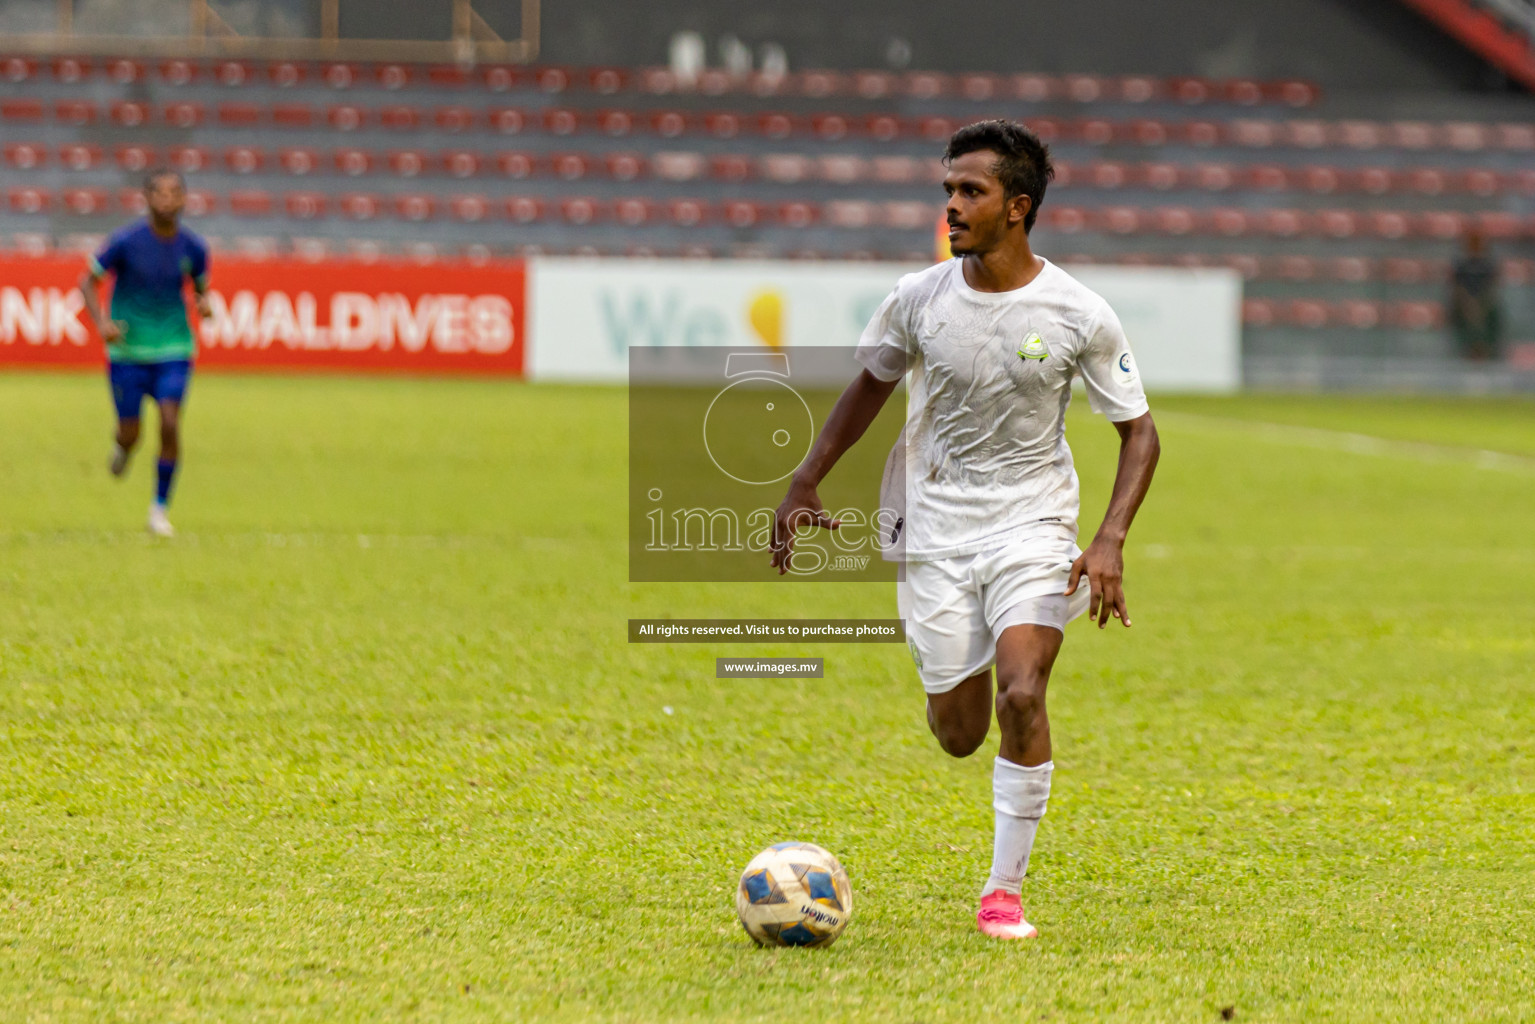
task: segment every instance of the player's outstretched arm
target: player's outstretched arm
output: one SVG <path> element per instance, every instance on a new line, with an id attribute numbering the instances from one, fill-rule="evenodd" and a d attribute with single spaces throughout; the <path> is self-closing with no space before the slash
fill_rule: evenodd
<path id="1" fill-rule="evenodd" d="M 866 370 L 862 370 L 843 392 L 828 417 L 810 453 L 793 475 L 788 491 L 775 516 L 772 565 L 782 575 L 790 569 L 795 529 L 809 522 L 826 529 L 836 529 L 839 523 L 827 517 L 816 488 L 844 453 L 864 434 L 900 381 L 882 381 Z"/>
<path id="2" fill-rule="evenodd" d="M 81 278 L 79 286 L 83 299 L 83 305 L 92 324 L 96 329 L 98 334 L 108 346 L 114 344 L 121 338 L 122 331 L 117 323 L 102 316 L 99 302 L 98 287 L 100 277 L 89 269 Z"/>
<path id="3" fill-rule="evenodd" d="M 1123 546 L 1131 524 L 1149 488 L 1160 454 L 1160 441 L 1151 415 L 1147 413 L 1132 420 L 1115 423 L 1121 439 L 1118 467 L 1108 510 L 1090 545 L 1073 564 L 1066 595 L 1075 593 L 1084 575 L 1090 586 L 1089 618 L 1096 620 L 1101 630 L 1112 613 L 1127 627 L 1131 625 L 1123 592 Z"/>

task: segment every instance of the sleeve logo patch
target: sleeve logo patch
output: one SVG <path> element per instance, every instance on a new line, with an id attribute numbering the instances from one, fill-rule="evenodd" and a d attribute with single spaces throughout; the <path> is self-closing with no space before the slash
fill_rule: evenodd
<path id="1" fill-rule="evenodd" d="M 1133 361 L 1130 353 L 1127 351 L 1120 354 L 1117 363 L 1118 372 L 1122 381 L 1127 384 L 1136 380 L 1136 373 Z"/>
<path id="2" fill-rule="evenodd" d="M 1030 332 L 1023 344 L 1015 353 L 1023 360 L 1045 360 L 1049 358 L 1050 352 L 1039 332 Z"/>

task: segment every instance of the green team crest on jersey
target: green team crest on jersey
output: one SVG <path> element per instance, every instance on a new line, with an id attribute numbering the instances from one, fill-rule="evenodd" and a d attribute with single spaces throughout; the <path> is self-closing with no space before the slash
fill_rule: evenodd
<path id="1" fill-rule="evenodd" d="M 1041 335 L 1035 331 L 1031 331 L 1017 352 L 1018 356 L 1025 360 L 1044 360 L 1048 358 L 1050 353 Z"/>

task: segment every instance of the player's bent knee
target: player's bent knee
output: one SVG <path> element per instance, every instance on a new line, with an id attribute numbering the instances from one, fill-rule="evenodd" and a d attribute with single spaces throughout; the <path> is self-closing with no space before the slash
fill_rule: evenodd
<path id="1" fill-rule="evenodd" d="M 958 758 L 968 757 L 981 747 L 985 740 L 988 729 L 961 725 L 945 725 L 935 722 L 933 730 L 941 749 L 951 756 Z"/>
<path id="2" fill-rule="evenodd" d="M 999 719 L 1026 723 L 1032 721 L 1045 711 L 1045 687 L 1043 678 L 1031 674 L 1006 681 L 1007 685 L 1000 687 L 996 697 L 996 709 Z"/>

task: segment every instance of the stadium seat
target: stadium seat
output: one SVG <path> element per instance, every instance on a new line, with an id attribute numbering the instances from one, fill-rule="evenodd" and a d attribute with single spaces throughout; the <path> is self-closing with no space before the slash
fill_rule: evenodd
<path id="1" fill-rule="evenodd" d="M 1063 234 L 1077 234 L 1086 231 L 1091 225 L 1090 217 L 1084 209 L 1072 206 L 1055 206 L 1048 204 L 1041 209 L 1040 217 L 1050 229 Z"/>
<path id="2" fill-rule="evenodd" d="M 112 122 L 120 127 L 135 128 L 146 124 L 150 118 L 150 109 L 147 103 L 128 101 L 113 101 L 109 108 L 109 117 Z"/>
<path id="3" fill-rule="evenodd" d="M 1158 191 L 1169 191 L 1179 187 L 1184 177 L 1183 168 L 1176 164 L 1163 162 L 1154 162 L 1141 165 L 1137 175 L 1144 185 Z"/>
<path id="4" fill-rule="evenodd" d="M 253 68 L 249 63 L 238 61 L 221 61 L 215 66 L 213 74 L 215 79 L 219 84 L 229 87 L 236 87 L 244 85 L 253 78 Z"/>
<path id="5" fill-rule="evenodd" d="M 384 106 L 377 111 L 378 124 L 385 129 L 405 131 L 414 131 L 420 127 L 422 120 L 421 111 L 415 107 L 401 104 Z"/>
<path id="6" fill-rule="evenodd" d="M 347 89 L 352 87 L 358 79 L 360 69 L 354 65 L 339 62 L 323 65 L 320 70 L 320 78 L 323 83 L 333 89 Z"/>
<path id="7" fill-rule="evenodd" d="M 1441 126 L 1441 144 L 1449 148 L 1463 152 L 1480 152 L 1486 150 L 1493 143 L 1493 136 L 1486 126 L 1475 122 L 1451 122 Z"/>
<path id="8" fill-rule="evenodd" d="M 419 222 L 432 219 L 436 212 L 436 202 L 432 195 L 417 193 L 400 194 L 393 197 L 393 205 L 395 214 L 398 218 L 414 222 Z"/>
<path id="9" fill-rule="evenodd" d="M 1301 168 L 1298 173 L 1300 186 L 1306 191 L 1317 194 L 1331 194 L 1340 190 L 1343 186 L 1343 176 L 1338 169 L 1330 166 L 1313 165 Z"/>
<path id="10" fill-rule="evenodd" d="M 1192 175 L 1194 186 L 1203 191 L 1227 191 L 1237 184 L 1237 171 L 1234 165 L 1219 163 L 1199 163 L 1194 166 Z"/>
<path id="11" fill-rule="evenodd" d="M 1349 299 L 1336 304 L 1331 311 L 1333 321 L 1341 325 L 1358 329 L 1370 329 L 1380 326 L 1384 318 L 1384 306 L 1380 303 L 1365 299 Z"/>
<path id="12" fill-rule="evenodd" d="M 578 226 L 585 226 L 598 220 L 602 211 L 602 206 L 594 199 L 587 197 L 572 197 L 561 200 L 559 204 L 560 217 L 566 223 Z"/>
<path id="13" fill-rule="evenodd" d="M 352 148 L 341 148 L 333 151 L 332 156 L 333 165 L 338 172 L 353 177 L 363 176 L 371 173 L 374 167 L 374 159 L 372 154 L 364 150 Z"/>
<path id="14" fill-rule="evenodd" d="M 267 66 L 267 78 L 272 85 L 282 88 L 291 88 L 303 83 L 307 77 L 304 66 L 293 62 L 275 62 Z"/>
<path id="15" fill-rule="evenodd" d="M 16 56 L 6 57 L 0 67 L 0 78 L 13 84 L 19 84 L 30 80 L 36 77 L 38 69 L 37 62 L 33 59 Z"/>
<path id="16" fill-rule="evenodd" d="M 742 229 L 757 226 L 764 218 L 766 209 L 762 204 L 744 200 L 730 200 L 722 204 L 721 211 L 723 220 L 732 227 Z"/>
<path id="17" fill-rule="evenodd" d="M 1497 171 L 1486 169 L 1471 169 L 1461 173 L 1455 181 L 1455 186 L 1463 191 L 1482 197 L 1494 196 L 1500 193 L 1503 187 L 1503 178 Z"/>
<path id="18" fill-rule="evenodd" d="M 676 199 L 666 203 L 666 210 L 667 218 L 672 224 L 683 227 L 691 227 L 703 223 L 707 217 L 707 207 L 703 202 L 692 199 Z"/>
<path id="19" fill-rule="evenodd" d="M 1327 122 L 1311 119 L 1296 119 L 1284 122 L 1282 136 L 1283 144 L 1302 149 L 1319 149 L 1326 148 L 1330 142 Z"/>
<path id="20" fill-rule="evenodd" d="M 388 90 L 394 91 L 402 89 L 410 85 L 414 76 L 411 66 L 397 63 L 378 65 L 374 70 L 374 77 L 378 85 Z"/>
<path id="21" fill-rule="evenodd" d="M 1280 122 L 1249 118 L 1233 120 L 1224 126 L 1224 135 L 1229 143 L 1246 148 L 1267 149 L 1279 144 L 1283 137 L 1283 131 Z"/>
<path id="22" fill-rule="evenodd" d="M 207 168 L 210 163 L 210 154 L 206 148 L 194 146 L 177 146 L 169 148 L 166 152 L 166 158 L 168 163 L 172 168 L 185 174 L 197 173 Z"/>
<path id="23" fill-rule="evenodd" d="M 562 67 L 544 66 L 533 70 L 533 80 L 538 90 L 547 94 L 555 94 L 562 93 L 570 88 L 573 76 L 570 70 Z"/>
<path id="24" fill-rule="evenodd" d="M 1039 74 L 1018 74 L 1008 77 L 1007 86 L 1012 98 L 1026 102 L 1035 103 L 1057 98 L 1061 91 L 1058 81 L 1051 76 Z"/>
<path id="25" fill-rule="evenodd" d="M 758 164 L 760 174 L 767 180 L 784 184 L 794 184 L 810 179 L 814 172 L 814 162 L 802 154 L 768 154 L 761 158 Z"/>
<path id="26" fill-rule="evenodd" d="M 205 107 L 200 103 L 183 101 L 167 104 L 162 108 L 161 115 L 164 123 L 174 128 L 187 129 L 199 127 L 204 123 L 206 115 Z"/>
<path id="27" fill-rule="evenodd" d="M 597 67 L 587 69 L 584 76 L 587 90 L 600 95 L 613 95 L 629 88 L 629 71 L 618 67 Z"/>
<path id="28" fill-rule="evenodd" d="M 902 230 L 919 230 L 930 229 L 939 212 L 934 204 L 918 201 L 894 201 L 883 204 L 878 218 L 886 227 Z"/>
<path id="29" fill-rule="evenodd" d="M 1438 267 L 1434 261 L 1396 257 L 1390 257 L 1381 261 L 1381 275 L 1385 280 L 1395 283 L 1404 283 L 1415 284 L 1433 280 L 1439 276 Z"/>
<path id="30" fill-rule="evenodd" d="M 93 169 L 101 165 L 102 153 L 98 146 L 75 143 L 60 145 L 58 153 L 61 165 L 71 171 L 84 171 Z"/>
<path id="31" fill-rule="evenodd" d="M 167 85 L 180 87 L 193 83 L 199 76 L 199 69 L 197 65 L 189 61 L 176 59 L 162 61 L 158 66 L 157 71 L 160 81 Z"/>
<path id="32" fill-rule="evenodd" d="M 127 85 L 135 83 L 143 79 L 144 75 L 144 66 L 139 62 L 124 58 L 108 60 L 105 69 L 108 77 L 115 83 L 119 85 Z"/>
<path id="33" fill-rule="evenodd" d="M 1000 75 L 988 73 L 975 73 L 958 76 L 957 93 L 970 102 L 983 102 L 992 100 L 1002 94 L 1003 81 Z"/>
<path id="34" fill-rule="evenodd" d="M 17 232 L 12 234 L 12 251 L 33 258 L 48 256 L 53 252 L 53 240 L 51 234 L 43 232 Z"/>
<path id="35" fill-rule="evenodd" d="M 448 199 L 448 213 L 453 219 L 465 223 L 474 223 L 486 220 L 490 217 L 492 210 L 491 202 L 483 195 L 454 195 Z"/>
<path id="36" fill-rule="evenodd" d="M 496 154 L 495 163 L 500 174 L 505 177 L 519 180 L 528 178 L 535 173 L 536 167 L 535 156 L 529 153 L 517 151 L 503 151 Z"/>
<path id="37" fill-rule="evenodd" d="M 1423 195 L 1437 196 L 1444 193 L 1450 186 L 1449 176 L 1443 171 L 1432 168 L 1421 167 L 1408 170 L 1405 175 L 1406 188 Z"/>
<path id="38" fill-rule="evenodd" d="M 1435 126 L 1427 122 L 1407 121 L 1398 121 L 1388 125 L 1387 136 L 1390 145 L 1400 149 L 1417 150 L 1426 150 L 1434 148 L 1437 143 Z"/>
<path id="39" fill-rule="evenodd" d="M 514 108 L 497 108 L 488 112 L 488 123 L 492 130 L 504 134 L 520 134 L 526 129 L 527 123 L 526 115 L 521 110 Z"/>
<path id="40" fill-rule="evenodd" d="M 1209 212 L 1208 223 L 1211 229 L 1218 235 L 1229 237 L 1240 237 L 1248 235 L 1254 231 L 1253 217 L 1244 209 L 1236 208 L 1217 208 Z"/>
<path id="41" fill-rule="evenodd" d="M 461 179 L 475 176 L 480 173 L 484 161 L 478 152 L 467 150 L 450 150 L 440 154 L 439 161 L 443 171 L 452 177 Z"/>
<path id="42" fill-rule="evenodd" d="M 1332 144 L 1345 148 L 1360 150 L 1374 150 L 1388 143 L 1388 133 L 1385 126 L 1373 121 L 1349 119 L 1340 121 L 1332 128 L 1331 137 Z"/>
<path id="43" fill-rule="evenodd" d="M 1228 102 L 1244 106 L 1255 106 L 1264 102 L 1266 98 L 1262 84 L 1255 79 L 1237 78 L 1224 81 L 1219 86 L 1220 97 Z"/>
<path id="44" fill-rule="evenodd" d="M 298 175 L 306 175 L 314 172 L 319 169 L 321 162 L 320 154 L 315 149 L 290 147 L 278 150 L 278 165 L 289 174 Z"/>
<path id="45" fill-rule="evenodd" d="M 288 216 L 295 219 L 308 220 L 323 218 L 328 210 L 329 198 L 325 193 L 313 191 L 301 191 L 284 194 L 284 207 Z"/>
<path id="46" fill-rule="evenodd" d="M 426 171 L 430 165 L 431 159 L 428 153 L 418 150 L 393 150 L 386 155 L 386 165 L 395 176 L 410 178 L 417 177 Z"/>
<path id="47" fill-rule="evenodd" d="M 1425 330 L 1442 328 L 1444 320 L 1444 308 L 1440 303 L 1424 301 L 1409 301 L 1396 303 L 1388 307 L 1388 323 L 1411 330 Z"/>
<path id="48" fill-rule="evenodd" d="M 716 113 L 705 114 L 703 118 L 704 131 L 715 138 L 726 139 L 731 139 L 740 135 L 742 130 L 742 123 L 739 115 L 732 113 Z"/>
<path id="49" fill-rule="evenodd" d="M 1363 167 L 1346 174 L 1340 170 L 1336 171 L 1340 181 L 1371 195 L 1383 195 L 1395 190 L 1397 186 L 1397 176 L 1391 169 L 1382 167 Z"/>
<path id="50" fill-rule="evenodd" d="M 7 121 L 16 121 L 31 122 L 42 121 L 44 114 L 44 106 L 41 101 L 34 99 L 9 98 L 0 100 L 0 117 Z"/>
<path id="51" fill-rule="evenodd" d="M 55 59 L 52 64 L 52 76 L 55 81 L 65 84 L 74 84 L 82 81 L 90 77 L 93 71 L 91 63 L 84 59 L 66 57 Z"/>
<path id="52" fill-rule="evenodd" d="M 635 120 L 633 114 L 625 110 L 608 109 L 598 111 L 595 116 L 595 120 L 598 130 L 602 133 L 611 137 L 626 137 L 633 133 L 635 126 Z"/>
<path id="53" fill-rule="evenodd" d="M 1277 257 L 1273 260 L 1272 271 L 1276 276 L 1293 281 L 1310 281 L 1316 278 L 1320 270 L 1320 264 L 1318 260 L 1310 256 L 1298 254 L 1290 254 Z"/>
<path id="54" fill-rule="evenodd" d="M 574 134 L 580 129 L 582 117 L 580 111 L 564 108 L 551 108 L 544 111 L 541 116 L 543 130 L 551 135 L 560 136 L 566 136 Z"/>
<path id="55" fill-rule="evenodd" d="M 190 216 L 203 216 L 211 214 L 216 210 L 218 205 L 216 197 L 210 191 L 194 188 L 187 191 L 185 211 Z"/>
<path id="56" fill-rule="evenodd" d="M 810 121 L 812 134 L 821 141 L 832 142 L 840 141 L 847 138 L 852 132 L 854 126 L 848 118 L 837 114 L 821 114 L 812 117 Z"/>
<path id="57" fill-rule="evenodd" d="M 1353 211 L 1345 209 L 1329 209 L 1316 212 L 1315 223 L 1320 233 L 1329 238 L 1342 239 L 1355 237 L 1359 233 L 1360 227 L 1358 215 Z"/>
<path id="58" fill-rule="evenodd" d="M 1281 318 L 1284 323 L 1293 326 L 1314 329 L 1326 326 L 1330 318 L 1330 310 L 1326 302 L 1309 299 L 1295 299 L 1284 303 L 1281 308 Z"/>
<path id="59" fill-rule="evenodd" d="M 833 155 L 819 157 L 815 162 L 816 177 L 825 182 L 836 184 L 853 184 L 867 179 L 869 174 L 868 162 L 862 157 L 847 155 Z"/>
<path id="60" fill-rule="evenodd" d="M 36 214 L 45 212 L 51 207 L 52 197 L 48 190 L 34 187 L 12 187 L 7 190 L 7 200 L 10 211 L 21 214 Z"/>
<path id="61" fill-rule="evenodd" d="M 78 215 L 91 215 L 105 212 L 109 206 L 109 197 L 106 189 L 96 188 L 68 188 L 61 193 L 61 204 L 66 211 Z"/>
<path id="62" fill-rule="evenodd" d="M 1442 240 L 1454 240 L 1460 238 L 1466 231 L 1469 222 L 1467 216 L 1455 211 L 1433 211 L 1420 214 L 1418 219 L 1421 235 Z"/>
<path id="63" fill-rule="evenodd" d="M 747 180 L 752 176 L 753 166 L 751 161 L 745 156 L 731 154 L 711 156 L 708 161 L 708 174 L 712 180 L 731 183 L 737 183 Z"/>
<path id="64" fill-rule="evenodd" d="M 477 117 L 474 109 L 466 106 L 446 106 L 436 108 L 433 113 L 433 122 L 439 131 L 451 133 L 458 133 L 471 130 L 476 123 Z"/>
<path id="65" fill-rule="evenodd" d="M 628 227 L 638 227 L 648 223 L 656 217 L 657 209 L 654 203 L 642 198 L 621 198 L 613 202 L 613 217 L 619 223 Z"/>
<path id="66" fill-rule="evenodd" d="M 1505 211 L 1482 211 L 1471 216 L 1479 231 L 1490 239 L 1507 241 L 1522 238 L 1526 233 L 1522 218 L 1518 214 Z"/>
<path id="67" fill-rule="evenodd" d="M 796 117 L 784 112 L 773 112 L 759 115 L 755 120 L 754 129 L 756 134 L 763 138 L 774 140 L 785 140 L 795 133 L 799 126 Z"/>
<path id="68" fill-rule="evenodd" d="M 657 178 L 670 181 L 689 181 L 699 179 L 707 170 L 707 163 L 702 154 L 688 151 L 671 151 L 653 153 L 650 164 L 651 172 Z"/>
<path id="69" fill-rule="evenodd" d="M 779 204 L 774 212 L 774 219 L 783 226 L 794 228 L 807 228 L 818 221 L 819 210 L 815 204 L 806 202 L 788 202 Z"/>
<path id="70" fill-rule="evenodd" d="M 361 221 L 375 219 L 379 215 L 382 204 L 378 196 L 364 193 L 347 193 L 339 197 L 338 204 L 341 214 L 348 219 Z"/>
<path id="71" fill-rule="evenodd" d="M 261 190 L 236 190 L 228 194 L 228 206 L 231 214 L 242 217 L 266 217 L 271 215 L 273 204 L 271 194 Z"/>
<path id="72" fill-rule="evenodd" d="M 823 205 L 824 221 L 836 227 L 850 229 L 863 229 L 878 225 L 878 208 L 876 204 L 861 200 L 836 200 Z"/>
<path id="73" fill-rule="evenodd" d="M 77 100 L 64 100 L 56 103 L 54 107 L 55 120 L 61 123 L 78 126 L 84 126 L 94 123 L 97 117 L 97 108 L 93 103 Z"/>
<path id="74" fill-rule="evenodd" d="M 898 138 L 902 133 L 902 124 L 898 118 L 888 115 L 872 115 L 865 118 L 862 125 L 862 134 L 876 142 L 890 142 Z"/>
<path id="75" fill-rule="evenodd" d="M 1193 209 L 1180 206 L 1162 207 L 1155 210 L 1153 220 L 1154 229 L 1160 233 L 1177 236 L 1190 234 L 1199 227 L 1199 218 Z"/>
<path id="76" fill-rule="evenodd" d="M 1506 185 L 1509 189 L 1527 196 L 1535 195 L 1535 170 L 1529 169 L 1524 169 L 1512 173 L 1505 179 Z"/>
<path id="77" fill-rule="evenodd" d="M 1245 174 L 1246 183 L 1249 187 L 1259 191 L 1270 192 L 1288 191 L 1293 186 L 1291 170 L 1283 165 L 1271 164 L 1262 164 L 1248 167 Z"/>
<path id="78" fill-rule="evenodd" d="M 1494 136 L 1497 147 L 1506 151 L 1521 152 L 1535 151 L 1535 126 L 1527 123 L 1505 123 L 1494 126 Z"/>
<path id="79" fill-rule="evenodd" d="M 1411 229 L 1411 223 L 1408 216 L 1402 213 L 1393 211 L 1371 211 L 1363 215 L 1370 234 L 1380 239 L 1396 240 L 1408 237 Z"/>
<path id="80" fill-rule="evenodd" d="M 911 184 L 921 180 L 920 171 L 921 162 L 915 158 L 900 156 L 876 156 L 870 162 L 872 180 L 885 184 Z"/>
<path id="81" fill-rule="evenodd" d="M 515 223 L 524 224 L 537 222 L 543 220 L 546 212 L 542 201 L 532 197 L 516 196 L 507 198 L 504 202 L 504 206 L 507 219 Z"/>
<path id="82" fill-rule="evenodd" d="M 265 160 L 264 153 L 255 147 L 243 146 L 229 147 L 224 152 L 224 163 L 227 169 L 233 173 L 240 174 L 251 174 L 259 172 L 264 168 Z"/>
<path id="83" fill-rule="evenodd" d="M 254 103 L 238 102 L 226 102 L 218 105 L 217 114 L 219 123 L 227 127 L 252 127 L 260 124 L 262 120 L 262 108 Z"/>
<path id="84" fill-rule="evenodd" d="M 1370 260 L 1358 257 L 1338 257 L 1326 261 L 1324 273 L 1333 280 L 1355 283 L 1367 281 L 1373 277 L 1375 268 Z"/>
<path id="85" fill-rule="evenodd" d="M 1244 325 L 1256 327 L 1266 327 L 1274 325 L 1279 321 L 1280 313 L 1278 304 L 1273 300 L 1261 298 L 1245 298 L 1242 303 L 1242 320 Z"/>
<path id="86" fill-rule="evenodd" d="M 519 67 L 502 65 L 485 67 L 481 75 L 481 81 L 486 88 L 494 92 L 505 92 L 521 86 L 525 83 L 526 76 L 523 69 Z"/>
<path id="87" fill-rule="evenodd" d="M 12 142 L 4 144 L 2 151 L 6 165 L 21 170 L 32 170 L 45 165 L 48 159 L 47 147 L 41 143 L 22 143 Z"/>
<path id="88" fill-rule="evenodd" d="M 315 117 L 314 110 L 306 104 L 276 104 L 271 107 L 271 122 L 276 126 L 287 128 L 310 128 L 314 123 Z"/>
<path id="89" fill-rule="evenodd" d="M 326 120 L 332 129 L 339 131 L 355 131 L 367 125 L 367 113 L 362 107 L 349 104 L 331 105 L 326 112 Z"/>
<path id="90" fill-rule="evenodd" d="M 548 159 L 550 168 L 555 177 L 568 181 L 582 180 L 588 176 L 592 169 L 592 162 L 585 154 L 570 152 L 551 154 Z"/>

